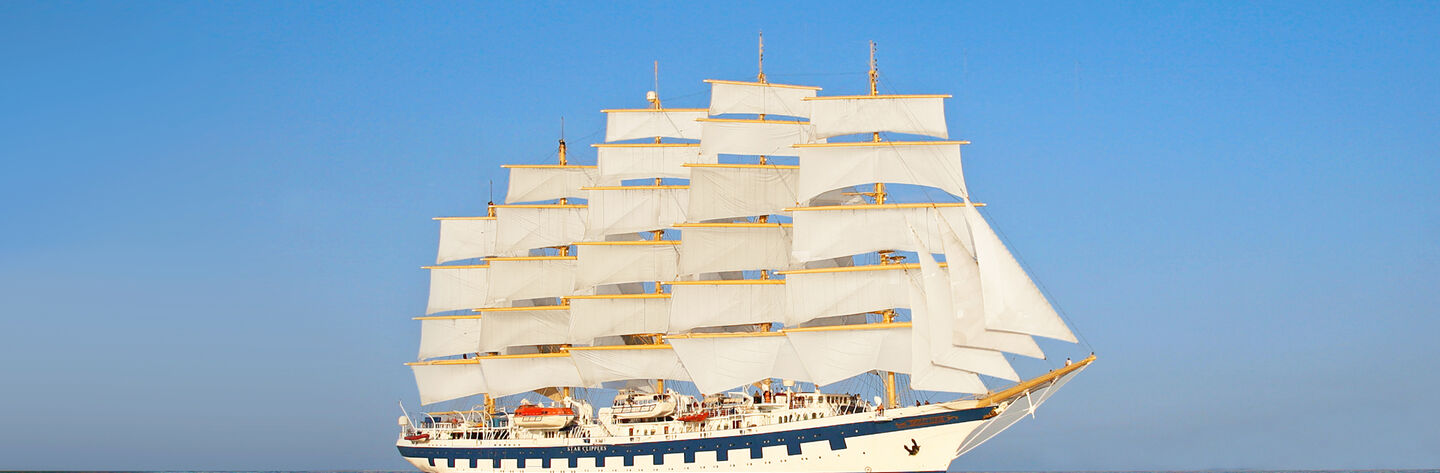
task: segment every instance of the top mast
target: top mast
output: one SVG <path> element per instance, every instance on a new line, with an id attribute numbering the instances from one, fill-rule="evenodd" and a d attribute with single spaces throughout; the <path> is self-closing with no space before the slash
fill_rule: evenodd
<path id="1" fill-rule="evenodd" d="M 873 96 L 878 94 L 878 75 L 877 64 L 875 56 L 876 48 L 876 43 L 873 41 L 869 41 L 869 70 L 868 75 L 870 88 L 869 95 Z"/>
<path id="2" fill-rule="evenodd" d="M 561 120 L 560 138 L 558 141 L 558 164 L 562 166 L 568 165 L 567 154 L 567 145 L 564 136 L 564 119 L 562 115 Z M 557 254 L 560 256 L 569 256 L 569 245 L 557 247 Z M 561 197 L 558 202 L 561 206 L 568 204 L 568 198 Z"/>
<path id="3" fill-rule="evenodd" d="M 759 39 L 758 52 L 758 66 L 757 83 L 766 84 L 767 80 L 763 70 L 764 49 L 763 40 L 763 31 L 758 34 Z M 757 163 L 763 165 L 768 164 L 768 158 L 764 155 L 760 155 Z M 759 216 L 758 222 L 766 222 L 766 216 Z M 758 114 L 759 120 L 765 120 L 765 114 Z M 766 273 L 762 272 L 762 276 L 766 276 Z"/>
<path id="4" fill-rule="evenodd" d="M 654 86 L 653 90 L 647 95 L 647 99 L 650 103 L 653 110 L 662 110 L 662 105 L 658 93 L 658 60 L 653 62 Z M 654 182 L 657 186 L 662 184 L 662 178 L 657 177 Z M 653 141 L 658 144 L 662 142 L 662 137 L 656 136 Z M 658 232 L 654 239 L 659 241 L 660 237 Z"/>
<path id="5" fill-rule="evenodd" d="M 558 163 L 563 166 L 568 164 L 567 159 L 567 147 L 564 135 L 564 119 L 562 115 L 561 120 L 560 137 L 558 151 Z"/>
<path id="6" fill-rule="evenodd" d="M 662 108 L 658 93 L 658 60 L 653 62 L 654 86 L 652 90 L 647 95 L 647 100 L 651 105 L 651 109 L 659 110 Z M 660 138 L 656 136 L 657 144 Z"/>
<path id="7" fill-rule="evenodd" d="M 876 49 L 876 43 L 870 40 L 868 79 L 869 77 L 869 95 L 873 96 L 878 95 L 878 73 L 877 62 L 875 57 Z M 876 204 L 884 204 L 886 199 L 886 194 L 884 182 L 877 182 L 874 186 L 874 196 Z M 874 132 L 872 136 L 872 141 L 877 142 L 881 141 L 880 132 Z"/>
<path id="8" fill-rule="evenodd" d="M 763 35 L 763 31 L 759 33 L 758 62 L 758 67 L 757 82 L 764 84 L 767 83 L 766 77 L 763 70 L 764 50 Z"/>

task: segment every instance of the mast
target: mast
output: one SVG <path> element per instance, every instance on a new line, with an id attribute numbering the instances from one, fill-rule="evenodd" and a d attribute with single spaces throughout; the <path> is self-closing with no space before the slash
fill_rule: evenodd
<path id="1" fill-rule="evenodd" d="M 764 48 L 763 37 L 763 31 L 759 33 L 758 60 L 758 67 L 757 82 L 763 84 L 767 83 L 766 77 L 763 70 Z M 759 155 L 758 163 L 762 165 L 768 164 L 766 155 Z M 759 216 L 758 222 L 765 222 L 766 216 Z M 758 115 L 759 120 L 764 120 L 766 115 L 762 113 Z M 761 276 L 764 276 L 763 271 Z"/>
<path id="2" fill-rule="evenodd" d="M 884 407 L 891 408 L 898 407 L 898 399 L 896 389 L 896 374 L 891 371 L 886 371 L 881 373 L 885 392 Z M 877 62 L 875 57 L 876 45 L 875 41 L 869 41 L 869 68 L 868 72 L 869 86 L 869 96 L 878 96 L 878 73 Z M 872 194 L 877 205 L 885 203 L 886 195 L 884 182 L 875 182 Z M 892 251 L 887 250 L 878 252 L 879 259 L 881 265 L 888 265 L 900 261 L 903 257 L 894 256 Z M 896 314 L 894 309 L 886 309 L 880 313 L 882 317 L 882 323 L 893 323 Z M 880 132 L 873 132 L 872 142 L 881 142 Z"/>
<path id="3" fill-rule="evenodd" d="M 759 32 L 758 63 L 758 67 L 759 71 L 757 77 L 757 81 L 762 84 L 767 82 L 763 69 L 764 52 L 763 31 Z"/>
<path id="4" fill-rule="evenodd" d="M 561 116 L 561 130 L 560 137 L 558 141 L 558 165 L 563 166 L 568 165 L 567 154 L 567 145 L 564 136 L 564 118 Z M 557 248 L 559 256 L 568 256 L 569 250 L 568 245 Z M 561 197 L 558 202 L 561 206 L 568 204 L 568 198 Z M 568 396 L 568 388 L 565 388 L 567 391 L 566 395 Z"/>
<path id="5" fill-rule="evenodd" d="M 868 77 L 869 79 L 869 95 L 873 96 L 878 95 L 878 73 L 877 62 L 875 57 L 876 45 L 875 41 L 870 41 L 870 53 Z M 886 197 L 885 186 L 883 182 L 878 182 L 874 184 L 874 190 L 873 194 L 876 204 L 884 204 Z M 880 132 L 873 132 L 872 139 L 873 142 L 881 142 Z"/>
<path id="6" fill-rule="evenodd" d="M 653 62 L 654 88 L 647 96 L 647 100 L 650 102 L 652 109 L 661 111 L 662 107 L 658 92 L 658 60 Z M 654 180 L 654 184 L 658 186 L 662 184 L 663 179 L 657 176 Z M 662 143 L 662 137 L 658 136 L 653 138 L 656 144 Z M 657 233 L 655 240 L 661 239 Z M 658 283 L 655 291 L 659 292 Z"/>

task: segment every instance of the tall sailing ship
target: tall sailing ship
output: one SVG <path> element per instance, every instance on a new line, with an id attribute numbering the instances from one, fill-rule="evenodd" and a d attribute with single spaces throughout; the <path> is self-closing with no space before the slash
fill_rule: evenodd
<path id="1" fill-rule="evenodd" d="M 961 141 L 948 140 L 942 95 L 880 95 L 872 42 L 869 95 L 822 96 L 819 87 L 770 83 L 763 74 L 763 42 L 760 73 L 755 81 L 710 80 L 709 109 L 666 109 L 652 90 L 646 108 L 604 110 L 608 121 L 595 166 L 570 164 L 562 137 L 556 164 L 504 165 L 510 171 L 505 204 L 490 204 L 486 216 L 440 217 L 440 245 L 421 331 L 419 360 L 410 364 L 424 405 L 465 398 L 474 408 L 400 417 L 399 453 L 421 471 L 746 471 L 809 472 L 944 471 L 953 460 L 1024 418 L 1094 360 L 1094 354 L 1024 381 L 1006 356 L 1046 358 L 1034 336 L 1076 343 L 1076 338 L 971 202 L 961 169 Z M 875 383 L 874 398 L 834 388 L 859 378 Z M 938 393 L 945 401 L 905 404 L 901 392 Z M 897 187 L 928 198 L 897 203 Z M 499 399 L 538 399 L 500 407 Z"/>

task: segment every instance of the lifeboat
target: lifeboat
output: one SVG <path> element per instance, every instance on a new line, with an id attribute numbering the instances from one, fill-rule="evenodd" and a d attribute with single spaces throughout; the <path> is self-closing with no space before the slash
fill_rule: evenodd
<path id="1" fill-rule="evenodd" d="M 685 422 L 700 422 L 705 420 L 711 415 L 707 412 L 701 412 L 699 413 L 691 414 L 679 417 L 678 420 Z"/>
<path id="2" fill-rule="evenodd" d="M 409 435 L 405 436 L 404 439 L 413 443 L 425 443 L 429 441 L 430 435 L 426 433 L 416 433 L 418 434 Z"/>
<path id="3" fill-rule="evenodd" d="M 661 399 L 652 401 L 626 405 L 615 408 L 614 413 L 615 418 L 626 420 L 657 418 L 671 415 L 676 412 L 676 401 L 669 399 Z"/>
<path id="4" fill-rule="evenodd" d="M 554 407 L 520 406 L 512 416 L 512 421 L 519 427 L 534 430 L 556 430 L 566 427 L 577 417 L 571 408 Z"/>

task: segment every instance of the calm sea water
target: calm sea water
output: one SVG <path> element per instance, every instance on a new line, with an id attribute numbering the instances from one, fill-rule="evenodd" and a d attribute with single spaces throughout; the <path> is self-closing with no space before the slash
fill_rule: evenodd
<path id="1" fill-rule="evenodd" d="M 980 472 L 972 473 L 1440 473 L 1440 469 L 1376 470 L 1251 470 L 1229 469 L 1212 469 L 1208 470 L 1070 470 Z M 89 471 L 85 473 L 414 473 L 418 470 L 319 470 L 297 471 L 201 470 L 163 470 L 159 471 Z M 27 473 L 81 473 L 77 471 L 58 471 L 26 470 Z M 971 473 L 957 470 L 955 473 Z"/>

